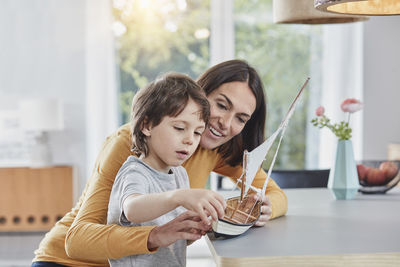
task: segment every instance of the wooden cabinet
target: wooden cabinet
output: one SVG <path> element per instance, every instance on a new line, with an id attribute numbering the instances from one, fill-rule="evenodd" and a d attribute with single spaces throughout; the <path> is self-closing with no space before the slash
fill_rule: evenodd
<path id="1" fill-rule="evenodd" d="M 61 218 L 70 211 L 74 203 L 74 182 L 76 175 L 73 167 L 69 166 L 56 166 L 58 167 L 40 168 L 0 168 L 0 231 L 20 232 L 23 231 L 47 231 Z"/>

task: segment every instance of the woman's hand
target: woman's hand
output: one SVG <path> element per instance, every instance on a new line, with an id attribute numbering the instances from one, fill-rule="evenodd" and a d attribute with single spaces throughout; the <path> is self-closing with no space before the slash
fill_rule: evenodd
<path id="1" fill-rule="evenodd" d="M 178 240 L 189 240 L 194 241 L 200 239 L 202 235 L 209 231 L 211 227 L 203 223 L 197 213 L 190 211 L 186 211 L 174 219 L 167 223 L 163 225 L 155 227 L 150 233 L 148 239 L 147 245 L 149 250 L 153 250 L 159 247 L 165 247 L 170 245 Z"/>
<path id="2" fill-rule="evenodd" d="M 254 194 L 254 199 L 258 201 L 261 200 L 262 202 L 261 211 L 261 215 L 258 220 L 254 225 L 257 226 L 263 226 L 267 223 L 266 222 L 270 220 L 272 213 L 272 208 L 271 203 L 267 195 L 266 197 L 265 194 L 262 198 L 260 195 L 256 194 L 255 196 Z"/>
<path id="3" fill-rule="evenodd" d="M 175 203 L 184 207 L 189 210 L 196 212 L 201 219 L 205 224 L 210 225 L 211 223 L 207 216 L 211 216 L 213 220 L 217 221 L 218 219 L 223 217 L 226 206 L 226 203 L 223 197 L 219 194 L 210 190 L 202 189 L 179 189 L 174 192 L 173 198 Z"/>

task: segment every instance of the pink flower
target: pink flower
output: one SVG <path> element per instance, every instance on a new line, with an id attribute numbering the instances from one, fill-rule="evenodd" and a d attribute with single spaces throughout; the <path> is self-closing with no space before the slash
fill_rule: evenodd
<path id="1" fill-rule="evenodd" d="M 353 113 L 362 109 L 363 103 L 358 100 L 353 98 L 349 98 L 349 99 L 344 100 L 342 104 L 341 103 L 341 108 L 343 112 L 346 112 Z"/>
<path id="2" fill-rule="evenodd" d="M 323 116 L 325 111 L 324 107 L 323 106 L 319 106 L 315 111 L 316 116 Z"/>
<path id="3" fill-rule="evenodd" d="M 340 140 L 349 140 L 352 136 L 352 130 L 350 126 L 349 126 L 351 114 L 362 109 L 363 104 L 357 99 L 350 98 L 343 101 L 343 102 L 340 106 L 343 112 L 348 113 L 347 121 L 342 121 L 338 123 L 334 123 L 324 114 L 325 110 L 323 106 L 319 106 L 315 111 L 317 117 L 312 119 L 311 122 L 315 127 L 322 128 L 326 127 L 332 131 Z"/>

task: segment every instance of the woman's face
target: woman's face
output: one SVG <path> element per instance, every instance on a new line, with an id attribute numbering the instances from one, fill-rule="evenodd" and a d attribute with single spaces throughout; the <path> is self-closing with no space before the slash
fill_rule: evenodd
<path id="1" fill-rule="evenodd" d="M 225 143 L 240 133 L 255 110 L 256 106 L 256 98 L 246 82 L 229 82 L 222 85 L 208 95 L 207 97 L 210 104 L 210 108 L 211 114 L 209 124 L 201 138 L 200 145 L 204 148 L 209 149 L 213 149 Z"/>

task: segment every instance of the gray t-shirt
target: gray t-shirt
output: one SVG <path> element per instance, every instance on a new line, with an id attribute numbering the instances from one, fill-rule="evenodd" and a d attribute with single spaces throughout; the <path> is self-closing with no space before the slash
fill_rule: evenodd
<path id="1" fill-rule="evenodd" d="M 125 226 L 152 225 L 162 225 L 170 221 L 186 210 L 185 208 L 179 207 L 151 221 L 138 224 L 132 223 L 128 221 L 123 212 L 123 203 L 126 198 L 133 194 L 146 194 L 157 193 L 174 190 L 180 188 L 189 188 L 189 182 L 186 170 L 182 166 L 176 167 L 172 167 L 169 174 L 157 171 L 149 166 L 141 160 L 131 155 L 122 166 L 117 175 L 112 188 L 108 209 L 107 223 Z M 186 240 L 179 240 L 167 247 L 160 247 L 156 253 L 134 255 L 117 259 L 109 260 L 111 267 L 126 266 L 186 266 Z"/>

